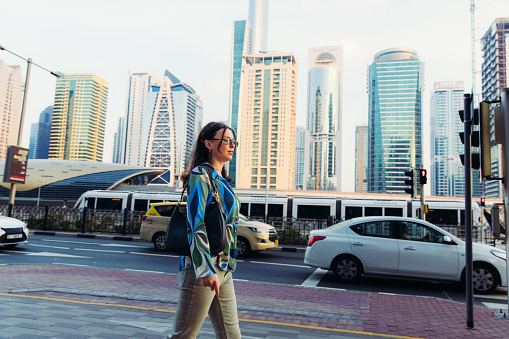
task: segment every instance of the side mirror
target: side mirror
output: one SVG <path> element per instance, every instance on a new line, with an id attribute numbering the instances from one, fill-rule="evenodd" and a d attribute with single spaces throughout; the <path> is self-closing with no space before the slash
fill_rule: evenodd
<path id="1" fill-rule="evenodd" d="M 443 238 L 443 242 L 444 244 L 453 245 L 457 245 L 451 238 L 450 236 L 444 236 Z"/>

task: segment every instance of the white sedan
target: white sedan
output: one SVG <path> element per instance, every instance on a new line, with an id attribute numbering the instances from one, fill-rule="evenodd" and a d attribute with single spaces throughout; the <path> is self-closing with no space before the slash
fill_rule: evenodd
<path id="1" fill-rule="evenodd" d="M 348 220 L 322 230 L 311 231 L 308 245 L 305 254 L 304 262 L 309 265 L 333 271 L 336 277 L 343 282 L 353 282 L 360 278 L 361 274 L 386 275 L 405 277 L 459 281 L 464 281 L 465 273 L 465 242 L 435 225 L 421 220 L 397 217 L 362 217 Z M 507 286 L 506 271 L 506 252 L 491 246 L 473 243 L 473 284 L 475 293 L 489 293 L 499 286 Z"/>
<path id="2" fill-rule="evenodd" d="M 5 247 L 14 247 L 19 244 L 23 244 L 27 243 L 29 231 L 25 223 L 17 219 L 4 216 L 0 216 L 0 246 L 2 245 Z"/>

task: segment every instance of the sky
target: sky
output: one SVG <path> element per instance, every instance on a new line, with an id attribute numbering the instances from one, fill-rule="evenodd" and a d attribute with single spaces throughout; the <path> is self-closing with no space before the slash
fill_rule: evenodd
<path id="1" fill-rule="evenodd" d="M 248 0 L 27 0 L 0 0 L 0 45 L 13 52 L 47 69 L 64 73 L 92 73 L 109 82 L 109 90 L 105 142 L 103 162 L 111 162 L 114 135 L 120 117 L 124 116 L 126 107 L 128 72 L 149 72 L 155 69 L 161 77 L 166 69 L 196 90 L 204 104 L 204 122 L 228 120 L 232 34 L 234 21 L 248 19 Z M 472 86 L 471 12 L 470 0 L 269 0 L 268 50 L 282 53 L 293 52 L 299 63 L 296 125 L 305 126 L 307 110 L 308 52 L 309 47 L 341 45 L 343 49 L 342 134 L 342 192 L 354 192 L 355 126 L 368 122 L 367 69 L 375 54 L 387 48 L 402 47 L 415 49 L 424 63 L 425 89 L 423 100 L 424 167 L 429 168 L 430 159 L 429 140 L 430 99 L 435 81 L 464 81 L 466 93 L 471 93 Z M 37 122 L 42 109 L 54 104 L 55 76 L 33 65 L 30 77 L 22 146 L 29 147 L 30 123 Z M 475 61 L 476 93 L 480 93 L 482 56 L 480 40 L 496 18 L 509 16 L 509 0 L 485 0 L 475 2 Z M 25 78 L 26 61 L 0 50 L 0 59 L 11 65 L 20 65 Z"/>

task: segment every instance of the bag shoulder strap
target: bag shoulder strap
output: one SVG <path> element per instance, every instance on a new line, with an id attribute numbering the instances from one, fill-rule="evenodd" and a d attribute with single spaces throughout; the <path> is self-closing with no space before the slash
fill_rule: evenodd
<path id="1" fill-rule="evenodd" d="M 212 193 L 221 210 L 224 216 L 225 215 L 226 217 L 226 214 L 224 210 L 224 207 L 219 196 L 219 191 L 216 185 L 215 181 L 212 177 L 213 171 L 213 167 L 209 164 L 203 164 L 202 166 L 204 167 L 208 174 L 210 183 L 211 183 L 212 188 L 213 192 Z"/>

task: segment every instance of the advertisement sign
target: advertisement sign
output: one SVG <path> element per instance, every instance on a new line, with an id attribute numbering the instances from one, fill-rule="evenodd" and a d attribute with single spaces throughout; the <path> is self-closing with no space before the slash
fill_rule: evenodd
<path id="1" fill-rule="evenodd" d="M 20 184 L 24 184 L 25 182 L 26 173 L 28 157 L 29 153 L 29 149 L 24 148 L 16 146 L 8 146 L 5 164 L 3 181 L 13 183 Z"/>

